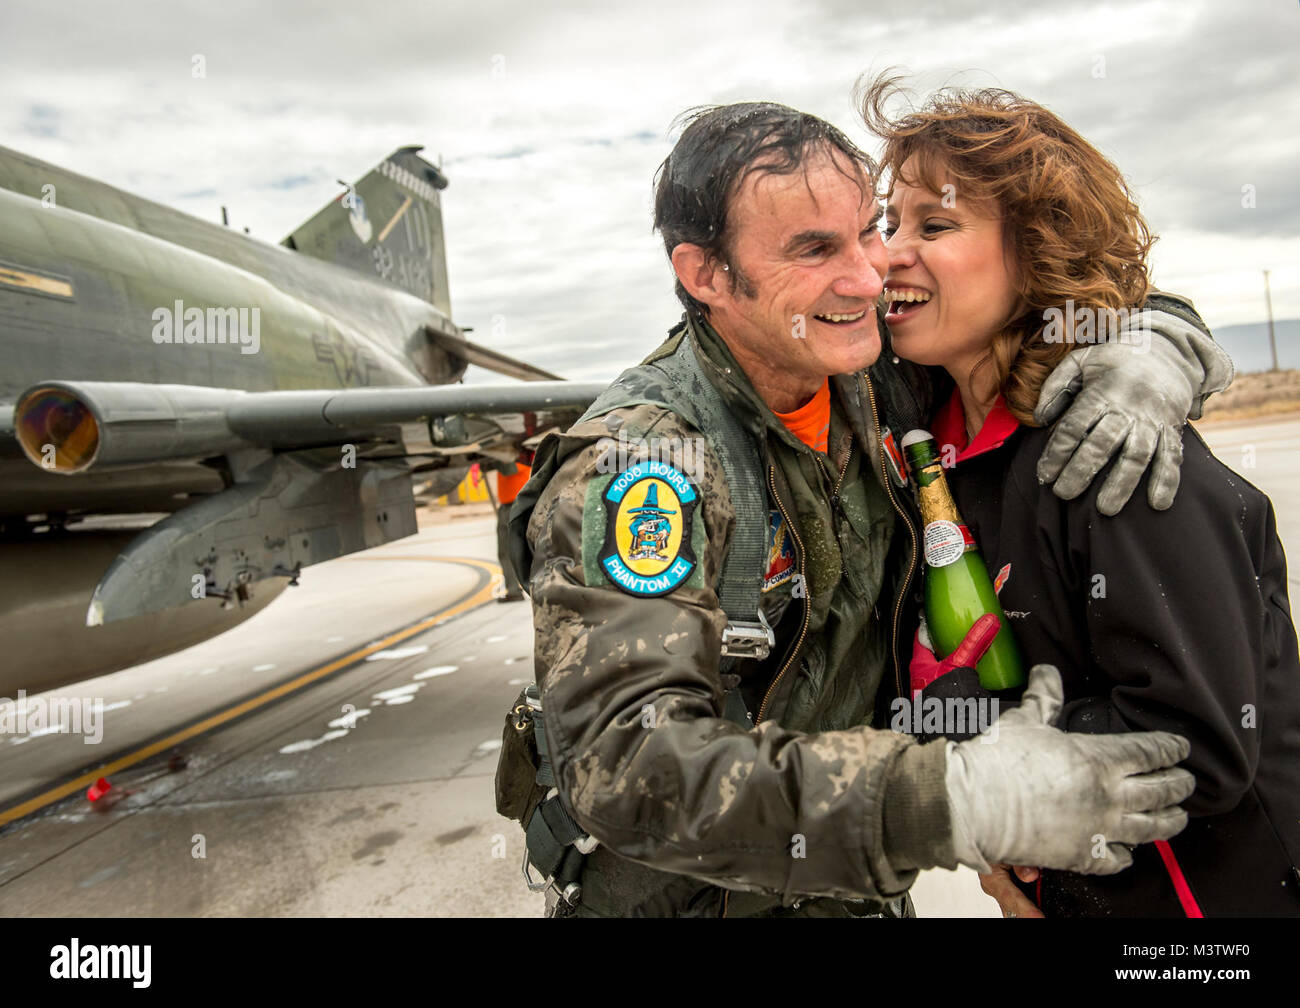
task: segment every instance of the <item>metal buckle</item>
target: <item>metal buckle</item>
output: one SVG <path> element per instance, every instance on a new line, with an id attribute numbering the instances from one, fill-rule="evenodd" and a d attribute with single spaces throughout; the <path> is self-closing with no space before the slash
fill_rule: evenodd
<path id="1" fill-rule="evenodd" d="M 542 892 L 553 886 L 553 877 L 547 877 L 544 881 L 536 882 L 533 880 L 531 871 L 532 867 L 529 857 L 529 852 L 525 843 L 522 867 L 523 876 L 528 889 L 533 892 Z"/>
<path id="2" fill-rule="evenodd" d="M 722 635 L 722 646 L 721 655 L 725 657 L 766 659 L 775 643 L 773 631 L 760 610 L 757 623 L 749 621 L 731 621 L 724 628 Z"/>
<path id="3" fill-rule="evenodd" d="M 576 905 L 581 893 L 581 887 L 571 883 L 562 894 L 556 889 L 554 883 L 554 876 L 549 876 L 541 881 L 534 881 L 527 845 L 525 841 L 522 868 L 522 873 L 528 889 L 533 892 L 539 892 L 554 889 L 559 896 L 572 905 Z M 584 856 L 589 854 L 599 846 L 599 841 L 589 835 L 584 835 L 573 840 L 573 846 Z M 558 788 L 552 787 L 543 800 L 544 802 L 558 796 Z M 534 811 L 535 816 L 541 812 Z"/>

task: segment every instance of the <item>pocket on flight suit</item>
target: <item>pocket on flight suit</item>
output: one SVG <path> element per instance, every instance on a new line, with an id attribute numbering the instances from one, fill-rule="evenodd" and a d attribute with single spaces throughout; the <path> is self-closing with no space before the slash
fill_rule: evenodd
<path id="1" fill-rule="evenodd" d="M 528 706 L 525 692 L 521 691 L 505 718 L 501 750 L 496 771 L 495 784 L 496 807 L 499 814 L 525 824 L 544 796 L 544 790 L 535 780 L 540 761 L 537 748 L 532 714 Z"/>

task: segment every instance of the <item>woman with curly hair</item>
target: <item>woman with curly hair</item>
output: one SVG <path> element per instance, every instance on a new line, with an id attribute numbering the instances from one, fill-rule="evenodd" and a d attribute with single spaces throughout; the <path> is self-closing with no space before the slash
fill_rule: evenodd
<path id="1" fill-rule="evenodd" d="M 1097 514 L 1101 480 L 1073 501 L 1063 501 L 1038 482 L 1036 464 L 1052 432 L 1034 424 L 1033 409 L 1049 372 L 1080 343 L 1119 339 L 1141 354 L 1152 325 L 1192 324 L 1174 302 L 1150 288 L 1147 262 L 1152 236 L 1120 171 L 1088 142 L 1048 109 L 1007 91 L 946 89 L 898 117 L 885 114 L 898 83 L 882 76 L 863 90 L 862 111 L 868 126 L 885 141 L 881 167 L 890 174 L 886 220 L 888 327 L 894 355 L 947 371 L 954 387 L 931 417 L 931 430 L 952 461 L 948 484 L 1000 590 L 999 598 L 1029 664 L 1048 662 L 1060 668 L 1066 697 L 1057 726 L 1073 732 L 1171 731 L 1192 742 L 1186 766 L 1197 778 L 1188 827 L 1172 840 L 1136 848 L 1132 868 L 1114 875 L 1086 875 L 1000 865 L 980 880 L 1008 916 L 1298 915 L 1300 911 L 1300 660 L 1288 602 L 1285 559 L 1268 497 L 1218 461 L 1190 426 L 1182 436 L 1181 491 L 1165 512 L 1132 505 L 1112 518 Z M 918 644 L 913 690 L 940 670 Z M 1129 432 L 1103 419 L 1091 435 L 1120 443 Z"/>

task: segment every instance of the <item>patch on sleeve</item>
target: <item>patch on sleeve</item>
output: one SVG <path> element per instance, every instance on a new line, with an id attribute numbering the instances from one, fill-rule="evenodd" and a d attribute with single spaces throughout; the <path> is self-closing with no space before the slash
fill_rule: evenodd
<path id="1" fill-rule="evenodd" d="M 681 471 L 666 463 L 650 460 L 633 465 L 610 480 L 600 498 L 604 509 L 604 541 L 596 559 L 604 575 L 617 587 L 632 595 L 647 597 L 665 595 L 685 583 L 697 569 L 693 530 L 694 518 L 699 499 L 695 486 Z"/>

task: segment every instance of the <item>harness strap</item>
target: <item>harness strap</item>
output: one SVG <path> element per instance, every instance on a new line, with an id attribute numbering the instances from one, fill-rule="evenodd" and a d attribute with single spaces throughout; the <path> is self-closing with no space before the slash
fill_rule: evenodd
<path id="1" fill-rule="evenodd" d="M 539 757 L 539 764 L 535 779 L 537 784 L 548 789 L 556 786 L 555 778 L 542 716 L 540 698 L 534 696 L 538 689 L 535 683 L 530 683 L 525 692 L 532 716 L 534 735 Z"/>
<path id="2" fill-rule="evenodd" d="M 526 836 L 523 871 L 528 888 L 538 891 L 552 887 L 569 903 L 575 905 L 582 898 L 580 881 L 584 857 L 597 845 L 576 822 L 563 807 L 556 787 L 538 687 L 533 683 L 526 687 L 525 696 L 530 712 L 539 759 L 536 782 L 550 791 L 537 806 L 526 825 Z M 534 882 L 529 871 L 530 864 L 542 873 L 544 881 Z"/>
<path id="3" fill-rule="evenodd" d="M 628 405 L 651 404 L 663 406 L 680 415 L 706 438 L 719 459 L 729 486 L 736 521 L 717 591 L 720 605 L 729 620 L 723 634 L 723 656 L 735 658 L 766 658 L 774 644 L 774 636 L 760 610 L 761 582 L 767 554 L 768 517 L 762 463 L 755 440 L 740 424 L 702 368 L 688 329 L 671 355 L 627 371 L 594 402 L 581 419 L 586 420 Z"/>
<path id="4" fill-rule="evenodd" d="M 526 832 L 526 839 L 530 862 L 547 877 L 554 877 L 575 841 L 585 837 L 585 831 L 566 813 L 556 794 L 542 802 L 530 819 Z"/>

